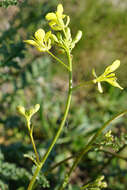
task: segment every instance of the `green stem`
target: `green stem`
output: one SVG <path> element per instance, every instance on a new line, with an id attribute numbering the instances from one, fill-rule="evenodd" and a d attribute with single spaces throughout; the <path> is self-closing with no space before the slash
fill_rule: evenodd
<path id="1" fill-rule="evenodd" d="M 67 39 L 67 35 L 65 29 L 63 27 L 63 33 L 66 39 Z"/>
<path id="2" fill-rule="evenodd" d="M 31 129 L 30 125 L 30 121 L 28 118 L 27 123 L 27 125 L 29 132 L 30 137 L 33 147 L 35 154 L 37 163 L 39 164 L 40 162 L 38 153 L 36 147 L 33 136 L 33 125 Z"/>
<path id="3" fill-rule="evenodd" d="M 92 147 L 93 149 L 93 144 L 97 138 L 102 132 L 111 122 L 120 117 L 126 114 L 127 112 L 127 110 L 124 111 L 118 114 L 111 119 L 106 122 L 98 131 L 89 142 L 84 148 L 81 152 L 78 157 L 77 156 L 73 164 L 65 178 L 64 181 L 60 187 L 59 190 L 63 190 L 67 185 L 69 181 L 70 176 L 74 169 L 75 169 L 82 158 Z"/>
<path id="4" fill-rule="evenodd" d="M 72 88 L 72 91 L 74 91 L 81 87 L 84 87 L 86 85 L 93 84 L 93 81 L 92 80 L 90 81 L 83 82 Z"/>
<path id="5" fill-rule="evenodd" d="M 69 160 L 75 158 L 76 156 L 77 155 L 71 156 L 70 156 L 59 162 L 55 164 L 43 174 L 47 176 L 49 173 L 50 172 L 54 169 L 61 165 L 62 164 L 63 164 Z"/>
<path id="6" fill-rule="evenodd" d="M 30 155 L 24 154 L 24 157 L 29 159 L 36 165 L 38 165 L 37 161 L 32 157 L 28 156 Z"/>
<path id="7" fill-rule="evenodd" d="M 70 52 L 67 52 L 69 65 L 69 87 L 67 100 L 66 105 L 65 111 L 62 121 L 58 130 L 51 144 L 45 154 L 39 165 L 38 165 L 32 178 L 29 185 L 27 190 L 32 190 L 32 188 L 40 171 L 48 157 L 54 146 L 61 133 L 62 130 L 65 124 L 66 119 L 69 111 L 71 101 L 72 93 L 72 62 Z"/>
<path id="8" fill-rule="evenodd" d="M 30 136 L 33 147 L 35 154 L 37 163 L 39 164 L 40 163 L 39 156 L 37 151 L 36 146 L 34 142 L 33 134 L 30 132 Z"/>
<path id="9" fill-rule="evenodd" d="M 50 55 L 60 63 L 68 70 L 70 70 L 68 66 L 62 61 L 49 51 L 47 51 Z"/>
<path id="10" fill-rule="evenodd" d="M 78 153 L 75 155 L 70 156 L 55 164 L 43 174 L 48 175 L 49 171 L 50 172 L 61 165 L 62 164 L 66 163 L 67 161 L 73 159 L 79 155 L 79 153 Z M 127 161 L 127 157 L 122 156 L 117 153 L 102 149 L 101 150 L 97 150 L 111 155 L 112 155 L 112 156 L 117 158 L 120 159 Z"/>
<path id="11" fill-rule="evenodd" d="M 114 156 L 113 156 L 109 158 L 107 162 L 103 164 L 103 165 L 98 172 L 99 173 L 103 173 L 101 172 L 105 169 L 104 168 L 108 166 L 112 160 L 113 158 L 114 160 Z M 127 145 L 125 143 L 117 152 L 118 155 Z"/>
<path id="12" fill-rule="evenodd" d="M 114 157 L 127 161 L 127 157 L 122 156 L 114 152 L 113 152 L 106 150 L 102 149 L 98 151 L 100 151 L 111 155 Z"/>
<path id="13" fill-rule="evenodd" d="M 38 165 L 31 180 L 27 190 L 32 190 L 35 180 L 36 182 L 36 177 L 37 177 L 41 169 L 40 165 Z"/>

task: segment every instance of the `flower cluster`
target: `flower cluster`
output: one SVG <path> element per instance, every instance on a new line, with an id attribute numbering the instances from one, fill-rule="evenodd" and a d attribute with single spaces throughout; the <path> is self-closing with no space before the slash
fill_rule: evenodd
<path id="1" fill-rule="evenodd" d="M 56 43 L 59 47 L 63 48 L 64 50 L 67 49 L 71 51 L 75 46 L 76 43 L 80 40 L 82 36 L 82 32 L 80 31 L 79 30 L 74 39 L 72 39 L 71 35 L 70 28 L 68 27 L 70 20 L 69 16 L 63 14 L 63 8 L 62 4 L 60 4 L 57 6 L 57 10 L 54 14 L 53 12 L 47 14 L 45 18 L 49 23 L 49 27 L 50 25 L 51 29 L 58 33 L 54 34 L 50 31 L 46 33 L 45 32 L 43 29 L 39 29 L 36 31 L 32 40 L 24 40 L 24 42 L 25 42 L 36 47 L 38 51 L 43 52 L 49 52 L 52 46 L 52 44 Z M 63 36 L 60 32 L 61 31 L 63 31 L 64 37 Z"/>
<path id="2" fill-rule="evenodd" d="M 102 180 L 104 180 L 104 176 L 99 176 L 97 179 L 92 182 L 89 183 L 81 188 L 83 190 L 100 190 L 107 187 L 107 183 L 104 181 Z"/>
<path id="3" fill-rule="evenodd" d="M 53 44 L 55 44 L 59 47 L 62 48 L 62 51 L 71 52 L 74 47 L 75 47 L 76 43 L 78 43 L 82 36 L 82 31 L 79 30 L 76 35 L 75 38 L 72 38 L 71 31 L 69 27 L 68 27 L 70 20 L 69 16 L 63 14 L 63 8 L 62 4 L 58 4 L 56 12 L 52 12 L 48 13 L 45 17 L 46 19 L 49 23 L 49 25 L 51 28 L 56 33 L 52 33 L 51 31 L 46 32 L 42 29 L 39 29 L 36 31 L 32 40 L 25 40 L 25 42 L 36 47 L 38 51 L 43 52 L 47 52 L 52 56 L 58 61 L 63 64 L 67 69 L 68 65 L 65 64 L 53 55 L 52 54 L 49 50 L 50 50 Z M 123 88 L 117 83 L 117 79 L 114 72 L 120 65 L 120 61 L 119 60 L 115 60 L 111 65 L 106 68 L 103 74 L 101 74 L 98 78 L 97 76 L 94 69 L 93 70 L 93 74 L 95 78 L 94 80 L 93 78 L 93 83 L 98 84 L 98 89 L 101 94 L 103 91 L 101 84 L 101 82 L 107 82 L 113 86 L 116 87 L 120 88 L 122 90 Z"/>

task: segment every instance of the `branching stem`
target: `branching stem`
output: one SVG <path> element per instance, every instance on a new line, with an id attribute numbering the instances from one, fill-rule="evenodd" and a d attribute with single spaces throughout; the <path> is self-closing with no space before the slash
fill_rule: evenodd
<path id="1" fill-rule="evenodd" d="M 32 190 L 33 186 L 40 171 L 48 157 L 54 146 L 61 133 L 63 128 L 65 124 L 66 119 L 69 111 L 71 101 L 72 93 L 72 62 L 70 52 L 68 51 L 67 53 L 69 65 L 69 84 L 68 95 L 66 105 L 65 111 L 62 121 L 58 130 L 52 141 L 52 142 L 45 154 L 40 162 L 40 163 L 37 167 L 33 176 L 31 180 L 27 190 Z M 58 62 L 58 58 L 56 58 L 50 51 L 50 55 L 52 55 Z M 66 67 L 68 68 L 67 65 Z"/>
<path id="2" fill-rule="evenodd" d="M 55 164 L 48 170 L 43 174 L 48 175 L 48 173 L 52 170 L 53 170 L 58 167 L 62 164 L 66 163 L 67 161 L 73 159 L 79 155 L 79 152 L 78 154 L 70 156 Z M 119 159 L 121 159 L 127 161 L 127 157 L 122 156 L 115 152 L 112 152 L 107 150 L 101 149 L 102 150 L 97 150 L 105 153 L 106 153 L 113 156 L 115 159 L 115 157 Z"/>
<path id="3" fill-rule="evenodd" d="M 124 111 L 116 115 L 111 119 L 106 122 L 98 131 L 92 138 L 89 142 L 80 153 L 76 158 L 72 166 L 66 176 L 62 184 L 59 189 L 60 190 L 64 190 L 67 185 L 69 181 L 69 179 L 71 175 L 71 174 L 77 166 L 80 161 L 85 154 L 92 148 L 93 148 L 93 144 L 97 138 L 102 132 L 111 122 L 120 117 L 126 114 L 127 112 L 127 110 Z"/>

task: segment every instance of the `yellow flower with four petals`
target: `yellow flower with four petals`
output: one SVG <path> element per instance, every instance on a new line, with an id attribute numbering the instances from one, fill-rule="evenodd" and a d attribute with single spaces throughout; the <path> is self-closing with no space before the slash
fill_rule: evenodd
<path id="1" fill-rule="evenodd" d="M 101 92 L 102 94 L 103 90 L 101 86 L 101 82 L 107 82 L 113 86 L 116 87 L 120 88 L 122 90 L 123 88 L 117 83 L 117 79 L 115 75 L 115 73 L 113 73 L 120 65 L 120 60 L 117 60 L 113 62 L 112 65 L 108 66 L 105 70 L 103 74 L 98 77 L 97 76 L 94 69 L 93 71 L 94 72 L 92 72 L 95 78 L 93 81 L 94 83 L 98 83 L 98 88 L 99 92 Z"/>
<path id="2" fill-rule="evenodd" d="M 34 40 L 24 40 L 24 42 L 25 42 L 36 47 L 40 52 L 45 52 L 49 50 L 50 48 L 51 50 L 51 40 L 52 36 L 51 31 L 50 31 L 46 33 L 45 32 L 43 29 L 39 29 L 35 32 L 34 36 L 36 36 L 32 39 Z"/>

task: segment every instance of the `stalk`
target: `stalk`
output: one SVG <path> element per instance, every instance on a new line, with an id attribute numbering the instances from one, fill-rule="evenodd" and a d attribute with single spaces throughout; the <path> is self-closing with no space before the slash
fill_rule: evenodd
<path id="1" fill-rule="evenodd" d="M 37 164 L 39 164 L 40 160 L 39 162 L 39 157 L 36 146 L 34 141 L 33 134 L 33 125 L 31 129 L 30 127 L 30 122 L 31 121 L 27 120 L 27 125 L 30 137 L 33 148 L 35 153 Z"/>
<path id="2" fill-rule="evenodd" d="M 66 105 L 65 111 L 62 121 L 58 130 L 51 144 L 48 149 L 43 158 L 40 162 L 40 163 L 37 167 L 33 176 L 30 182 L 27 190 L 32 190 L 34 184 L 39 173 L 48 157 L 54 146 L 61 133 L 62 130 L 65 124 L 65 122 L 67 118 L 70 106 L 72 94 L 72 62 L 70 52 L 68 51 L 67 53 L 69 65 L 69 84 L 68 95 Z"/>
<path id="3" fill-rule="evenodd" d="M 90 81 L 83 82 L 72 88 L 72 91 L 74 91 L 80 88 L 81 87 L 83 87 L 87 85 L 93 84 L 93 81 L 92 80 Z"/>
<path id="4" fill-rule="evenodd" d="M 32 132 L 30 130 L 30 136 L 33 147 L 35 154 L 37 163 L 39 164 L 40 160 L 39 161 L 39 156 L 37 151 L 36 146 L 34 142 L 34 140 Z"/>
<path id="5" fill-rule="evenodd" d="M 68 65 L 67 65 L 57 57 L 49 51 L 47 51 L 49 54 L 61 64 L 68 70 L 69 70 L 69 69 Z"/>

